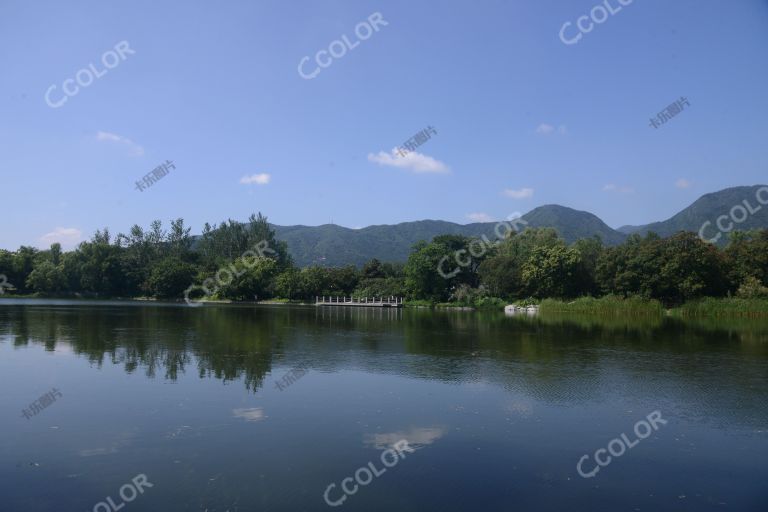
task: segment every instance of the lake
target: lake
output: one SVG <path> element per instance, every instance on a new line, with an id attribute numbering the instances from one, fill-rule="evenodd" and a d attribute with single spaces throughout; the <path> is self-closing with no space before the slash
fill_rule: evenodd
<path id="1" fill-rule="evenodd" d="M 599 320 L 573 316 L 507 317 L 502 313 L 295 306 L 222 305 L 193 308 L 173 304 L 5 299 L 0 300 L 0 501 L 1 511 L 312 511 L 316 510 L 405 511 L 765 511 L 768 501 L 768 322 L 682 321 L 674 318 Z"/>

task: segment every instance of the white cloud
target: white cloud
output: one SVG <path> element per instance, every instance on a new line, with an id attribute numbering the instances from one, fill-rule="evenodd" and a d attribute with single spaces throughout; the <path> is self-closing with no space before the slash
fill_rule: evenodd
<path id="1" fill-rule="evenodd" d="M 97 140 L 102 141 L 106 140 L 110 141 L 119 142 L 123 140 L 123 137 L 112 133 L 99 131 L 96 136 Z"/>
<path id="2" fill-rule="evenodd" d="M 534 189 L 530 188 L 523 188 L 518 190 L 512 189 L 505 189 L 502 193 L 506 196 L 515 199 L 524 199 L 532 197 L 534 193 Z"/>
<path id="3" fill-rule="evenodd" d="M 692 182 L 683 178 L 679 178 L 675 183 L 676 188 L 685 189 L 690 188 L 693 184 Z"/>
<path id="4" fill-rule="evenodd" d="M 561 124 L 558 128 L 550 124 L 546 123 L 542 123 L 534 130 L 538 134 L 547 136 L 556 132 L 564 136 L 567 132 L 567 127 Z"/>
<path id="5" fill-rule="evenodd" d="M 401 168 L 409 170 L 415 173 L 447 173 L 451 171 L 444 163 L 429 156 L 413 151 L 407 153 L 403 156 L 399 156 L 396 148 L 389 153 L 382 151 L 377 154 L 369 153 L 368 160 L 380 165 Z"/>
<path id="6" fill-rule="evenodd" d="M 128 148 L 131 155 L 134 156 L 144 156 L 144 148 L 127 138 L 110 132 L 99 131 L 96 135 L 96 141 L 109 142 L 121 144 Z"/>
<path id="7" fill-rule="evenodd" d="M 417 448 L 431 444 L 435 441 L 441 438 L 444 434 L 444 429 L 440 427 L 432 427 L 430 428 L 413 428 L 408 431 L 402 431 L 369 435 L 365 442 L 367 445 L 372 445 L 377 449 L 382 450 L 390 448 L 398 442 L 405 439 L 410 447 Z"/>
<path id="8" fill-rule="evenodd" d="M 486 213 L 478 212 L 467 214 L 467 218 L 474 222 L 486 223 L 484 222 L 492 222 L 496 219 Z"/>
<path id="9" fill-rule="evenodd" d="M 77 245 L 82 239 L 82 231 L 75 228 L 69 228 L 57 227 L 54 231 L 44 234 L 39 239 L 43 247 L 47 248 L 53 243 L 59 242 L 63 248 L 71 248 Z"/>
<path id="10" fill-rule="evenodd" d="M 254 184 L 261 185 L 265 185 L 269 183 L 271 179 L 271 175 L 267 173 L 262 173 L 258 174 L 254 174 L 249 176 L 243 176 L 240 180 L 241 184 L 249 185 Z"/>
<path id="11" fill-rule="evenodd" d="M 622 194 L 629 194 L 634 192 L 634 188 L 626 186 L 621 186 L 614 184 L 608 184 L 603 187 L 603 191 L 608 192 L 614 192 Z"/>

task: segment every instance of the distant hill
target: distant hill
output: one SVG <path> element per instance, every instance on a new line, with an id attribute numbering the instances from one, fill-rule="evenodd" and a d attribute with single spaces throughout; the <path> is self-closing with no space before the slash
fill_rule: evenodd
<path id="1" fill-rule="evenodd" d="M 743 186 L 730 188 L 704 195 L 689 206 L 667 220 L 640 226 L 623 226 L 617 230 L 625 234 L 638 233 L 643 235 L 651 231 L 657 233 L 664 238 L 682 230 L 687 231 L 698 232 L 706 221 L 710 221 L 714 226 L 718 218 L 723 215 L 730 216 L 731 209 L 739 205 L 745 208 L 743 201 L 747 200 L 752 210 L 761 209 L 753 214 L 749 214 L 743 223 L 734 223 L 734 229 L 745 230 L 768 227 L 768 206 L 764 206 L 759 203 L 756 195 L 759 189 L 767 185 L 756 185 L 752 186 Z M 713 237 L 718 231 L 718 227 L 708 227 L 704 236 Z M 739 210 L 735 212 L 738 219 L 742 218 L 743 213 Z M 727 237 L 723 236 L 720 240 L 721 244 L 727 243 Z M 723 225 L 728 226 L 731 220 L 724 220 Z M 762 197 L 768 199 L 768 195 L 764 191 Z"/>
<path id="2" fill-rule="evenodd" d="M 611 228 L 598 217 L 588 212 L 580 211 L 557 205 L 547 205 L 536 208 L 522 217 L 528 223 L 528 227 L 552 227 L 556 229 L 562 238 L 571 243 L 579 239 L 597 236 L 608 246 L 621 244 L 626 238 L 625 234 Z"/>
<path id="3" fill-rule="evenodd" d="M 352 265 L 361 266 L 372 258 L 387 262 L 405 262 L 415 243 L 422 240 L 430 241 L 438 235 L 449 234 L 477 237 L 484 235 L 491 239 L 496 239 L 495 231 L 496 223 L 476 223 L 463 225 L 439 220 L 423 220 L 392 225 L 376 225 L 358 229 L 352 229 L 330 224 L 318 226 L 285 226 L 273 225 L 278 240 L 285 241 L 296 265 L 302 267 L 311 265 L 334 266 Z M 732 208 L 747 200 L 753 209 L 762 206 L 760 210 L 749 216 L 743 223 L 735 224 L 735 229 L 744 230 L 768 227 L 768 206 L 759 205 L 756 194 L 764 184 L 729 188 L 705 195 L 668 220 L 640 226 L 623 226 L 617 230 L 611 228 L 594 214 L 558 205 L 546 205 L 536 208 L 521 217 L 529 227 L 553 227 L 569 244 L 579 239 L 597 236 L 608 246 L 620 244 L 632 233 L 644 234 L 652 230 L 665 238 L 681 230 L 697 232 L 708 219 L 712 224 L 704 234 L 712 238 L 718 231 L 714 226 L 719 216 L 729 214 Z M 724 235 L 718 243 L 725 244 L 728 238 Z"/>
<path id="4" fill-rule="evenodd" d="M 478 237 L 484 235 L 493 240 L 497 238 L 494 231 L 497 223 L 476 223 L 464 225 L 444 221 L 424 220 L 393 225 L 377 225 L 359 229 L 351 229 L 335 225 L 307 226 L 283 226 L 273 225 L 278 239 L 286 242 L 295 263 L 299 266 L 313 265 L 334 266 L 352 264 L 360 266 L 374 257 L 382 261 L 405 262 L 414 244 L 421 240 L 430 241 L 437 235 L 450 234 Z M 544 205 L 533 210 L 522 217 L 530 227 L 554 227 L 569 244 L 578 239 L 597 235 L 608 245 L 614 245 L 622 242 L 627 236 L 612 229 L 593 214 L 557 205 Z"/>
<path id="5" fill-rule="evenodd" d="M 277 239 L 287 243 L 289 251 L 297 266 L 319 265 L 326 266 L 361 265 L 373 258 L 388 262 L 405 262 L 414 244 L 421 240 L 429 241 L 436 236 L 443 234 L 452 234 L 468 236 L 479 236 L 483 234 L 494 239 L 493 230 L 496 223 L 478 223 L 462 225 L 444 221 L 424 220 L 393 225 L 376 225 L 358 229 L 353 229 L 328 224 L 314 227 L 310 226 L 283 226 L 273 225 Z"/>

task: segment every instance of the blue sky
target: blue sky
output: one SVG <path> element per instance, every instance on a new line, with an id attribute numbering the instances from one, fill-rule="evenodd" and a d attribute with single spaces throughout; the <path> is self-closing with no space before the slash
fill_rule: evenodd
<path id="1" fill-rule="evenodd" d="M 705 193 L 730 186 L 767 183 L 768 0 L 636 0 L 622 7 L 619 0 L 606 0 L 616 13 L 568 46 L 558 36 L 567 21 L 567 39 L 577 36 L 576 20 L 601 3 L 596 0 L 337 1 L 123 2 L 42 2 L 0 1 L 0 167 L 3 209 L 0 247 L 12 249 L 24 244 L 43 246 L 58 240 L 69 248 L 105 225 L 115 233 L 156 220 L 183 217 L 197 234 L 205 221 L 245 220 L 251 212 L 263 211 L 273 223 L 316 225 L 331 222 L 352 228 L 430 218 L 466 223 L 474 219 L 497 219 L 553 202 L 594 213 L 614 227 L 666 219 Z M 346 35 L 354 47 L 308 81 L 299 75 L 298 64 L 306 56 L 305 70 L 315 70 L 315 54 Z M 53 84 L 52 102 L 63 100 L 62 83 L 92 63 L 101 76 L 57 108 L 48 107 L 44 95 Z M 430 125 L 438 132 L 407 157 L 392 156 L 391 150 Z M 691 104 L 656 130 L 648 125 L 650 119 L 682 96 Z M 176 169 L 141 193 L 134 185 L 164 161 L 173 160 Z M 378 11 L 384 21 L 367 40 L 358 40 L 354 28 Z M 124 40 L 133 52 L 106 70 L 101 57 Z"/>

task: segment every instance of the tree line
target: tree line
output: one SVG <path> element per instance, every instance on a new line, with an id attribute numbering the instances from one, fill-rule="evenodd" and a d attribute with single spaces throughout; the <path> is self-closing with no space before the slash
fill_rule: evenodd
<path id="1" fill-rule="evenodd" d="M 217 225 L 206 223 L 200 237 L 192 237 L 182 218 L 171 221 L 167 230 L 158 219 L 145 228 L 135 224 L 127 234 L 112 235 L 108 228 L 96 231 L 90 240 L 80 243 L 74 251 L 63 252 L 60 244 L 54 243 L 46 251 L 23 245 L 16 251 L 0 250 L 0 272 L 14 288 L 4 292 L 23 295 L 103 297 L 146 297 L 181 300 L 190 285 L 199 284 L 216 275 L 219 270 L 239 264 L 241 256 L 258 245 L 270 248 L 260 258 L 230 275 L 225 284 L 217 287 L 215 298 L 238 300 L 281 298 L 297 300 L 311 300 L 317 295 L 350 295 L 355 291 L 367 296 L 402 295 L 403 264 L 382 263 L 374 259 L 361 270 L 352 265 L 336 268 L 313 266 L 300 269 L 294 265 L 285 243 L 278 240 L 266 217 L 260 213 L 241 223 L 230 219 Z"/>
<path id="2" fill-rule="evenodd" d="M 310 300 L 321 295 L 402 296 L 408 299 L 473 305 L 494 304 L 524 299 L 569 298 L 610 295 L 656 299 L 668 304 L 677 304 L 701 297 L 721 297 L 735 295 L 751 298 L 768 298 L 768 229 L 733 233 L 728 245 L 722 249 L 701 240 L 695 233 L 681 232 L 664 239 L 650 232 L 647 236 L 632 235 L 621 245 L 606 248 L 599 238 L 583 239 L 569 245 L 551 228 L 538 228 L 509 233 L 505 239 L 478 247 L 480 240 L 458 235 L 445 235 L 415 245 L 406 263 L 386 263 L 374 259 L 362 266 L 296 268 L 284 242 L 278 241 L 265 216 L 258 214 L 241 223 L 230 219 L 217 225 L 205 224 L 201 237 L 192 237 L 182 218 L 171 221 L 167 230 L 156 220 L 146 229 L 134 224 L 129 233 L 113 236 L 105 227 L 72 251 L 64 253 L 58 243 L 45 250 L 24 246 L 13 252 L 0 249 L 0 271 L 15 288 L 11 293 L 53 296 L 114 297 L 149 297 L 181 300 L 188 286 L 202 283 L 223 268 L 237 266 L 241 256 L 257 244 L 265 242 L 271 251 L 246 266 L 242 266 L 216 287 L 214 298 L 237 300 L 270 299 Z"/>
<path id="3" fill-rule="evenodd" d="M 615 295 L 621 297 L 639 297 L 658 300 L 666 304 L 677 304 L 704 296 L 715 297 L 738 295 L 750 298 L 768 297 L 768 230 L 733 233 L 729 243 L 723 250 L 704 241 L 692 232 L 680 232 L 668 238 L 662 238 L 652 232 L 644 236 L 633 234 L 621 245 L 606 248 L 598 237 L 579 240 L 569 246 L 552 228 L 538 228 L 511 233 L 480 257 L 462 258 L 455 257 L 460 251 L 463 255 L 472 254 L 472 239 L 450 235 L 437 237 L 431 242 L 417 245 L 406 266 L 406 287 L 416 296 L 434 301 L 452 300 L 471 303 L 494 297 L 509 301 L 524 298 L 549 298 L 566 299 L 588 296 Z M 446 279 L 427 270 L 442 264 L 444 268 L 454 266 L 449 273 L 438 272 L 451 277 Z"/>

